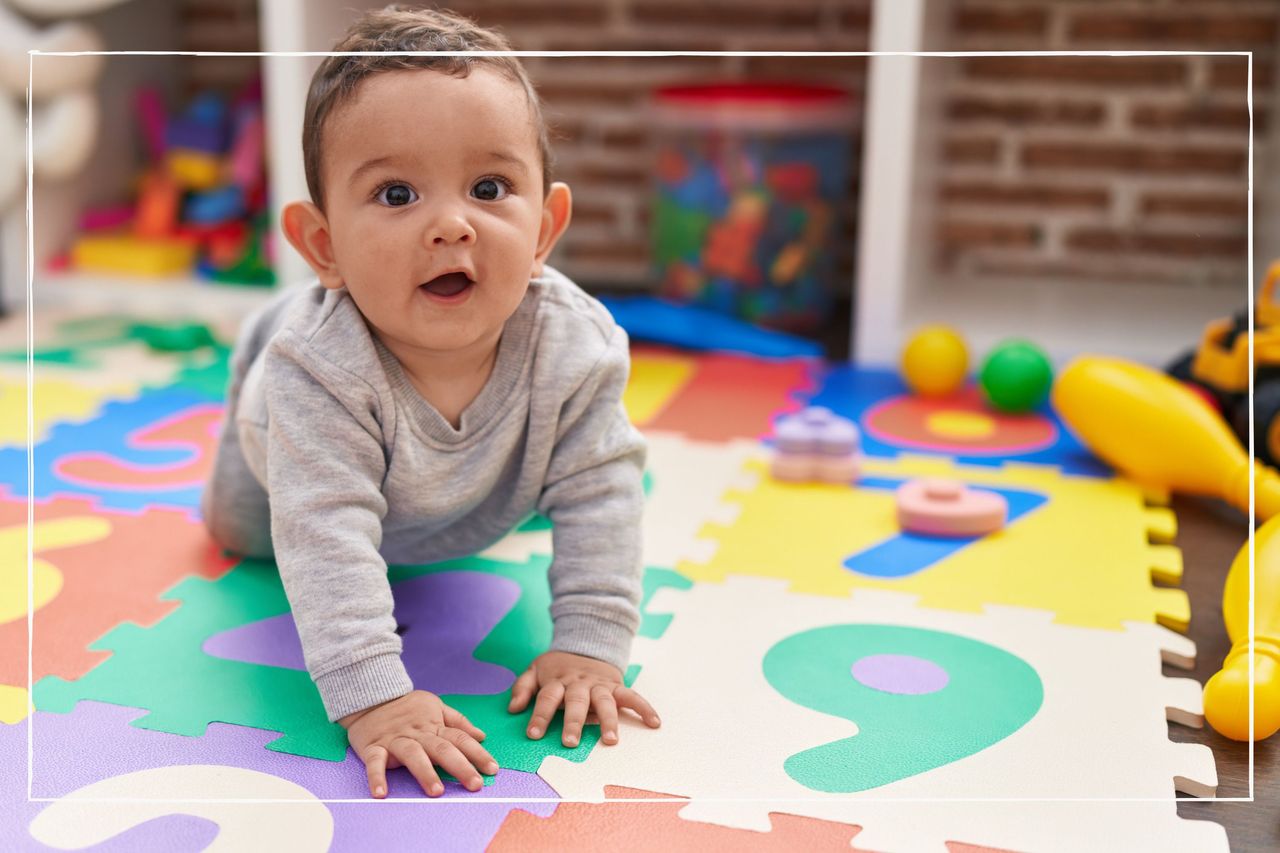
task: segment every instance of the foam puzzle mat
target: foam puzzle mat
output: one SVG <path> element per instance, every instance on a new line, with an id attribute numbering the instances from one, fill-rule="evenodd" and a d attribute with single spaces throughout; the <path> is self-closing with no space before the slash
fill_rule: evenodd
<path id="1" fill-rule="evenodd" d="M 576 750 L 559 745 L 559 717 L 543 741 L 524 737 L 527 715 L 505 712 L 511 684 L 551 639 L 546 569 L 552 554 L 549 525 L 536 517 L 479 555 L 446 563 L 389 567 L 407 667 L 417 686 L 437 693 L 479 725 L 502 769 L 474 794 L 447 780 L 445 797 L 428 801 L 405 769 L 389 771 L 389 800 L 369 800 L 365 769 L 321 710 L 274 563 L 225 556 L 200 523 L 197 501 L 221 425 L 229 349 L 217 341 L 179 352 L 149 347 L 168 320 L 53 315 L 36 323 L 31 483 L 28 479 L 25 350 L 21 317 L 0 321 L 0 837 L 6 850 L 192 850 L 866 850 L 1228 850 L 1222 826 L 1177 817 L 1176 795 L 1212 796 L 1218 780 L 1209 748 L 1169 740 L 1169 725 L 1203 725 L 1199 684 L 1163 675 L 1162 664 L 1194 665 L 1173 513 L 1090 457 L 1050 412 L 996 417 L 971 394 L 941 404 L 913 400 L 894 375 L 801 359 L 767 360 L 636 346 L 625 406 L 649 440 L 643 619 L 626 679 L 660 710 L 660 730 L 625 721 L 618 746 L 604 747 L 591 725 Z M 867 458 L 857 483 L 798 485 L 774 481 L 767 472 L 775 419 L 813 401 L 858 421 Z M 973 539 L 941 540 L 904 533 L 895 523 L 893 490 L 907 478 L 943 474 L 1006 496 L 1011 520 L 1001 532 Z"/>

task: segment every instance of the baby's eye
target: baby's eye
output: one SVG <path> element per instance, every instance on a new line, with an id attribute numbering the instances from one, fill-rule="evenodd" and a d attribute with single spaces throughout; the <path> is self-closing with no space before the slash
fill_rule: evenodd
<path id="1" fill-rule="evenodd" d="M 403 206 L 417 200 L 417 195 L 410 187 L 401 183 L 394 183 L 381 188 L 375 198 L 382 204 L 389 206 Z"/>
<path id="2" fill-rule="evenodd" d="M 505 197 L 505 194 L 511 192 L 511 186 L 504 178 L 483 178 L 474 186 L 473 191 L 477 198 L 484 200 L 498 200 Z"/>

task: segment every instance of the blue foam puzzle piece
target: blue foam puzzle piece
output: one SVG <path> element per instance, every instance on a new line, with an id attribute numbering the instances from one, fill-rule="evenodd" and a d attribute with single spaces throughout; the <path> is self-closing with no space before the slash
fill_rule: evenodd
<path id="1" fill-rule="evenodd" d="M 125 491 L 67 480 L 56 474 L 55 467 L 60 459 L 70 454 L 88 451 L 107 454 L 125 462 L 149 466 L 178 465 L 190 462 L 193 455 L 189 449 L 148 447 L 144 449 L 130 446 L 127 441 L 132 434 L 196 406 L 208 406 L 210 397 L 192 388 L 176 387 L 144 391 L 137 399 L 107 403 L 96 418 L 80 424 L 59 424 L 52 429 L 46 439 L 33 447 L 34 486 L 31 493 L 38 500 L 67 495 L 97 498 L 104 508 L 139 512 L 151 505 L 196 510 L 202 487 L 198 485 L 170 489 L 156 488 Z M 27 455 L 24 447 L 0 449 L 0 486 L 7 486 L 10 494 L 17 498 L 27 497 Z"/>
<path id="2" fill-rule="evenodd" d="M 601 301 L 632 339 L 668 344 L 695 350 L 711 350 L 743 353 L 768 358 L 781 358 L 803 356 L 817 357 L 822 355 L 822 347 L 816 342 L 779 332 L 763 329 L 746 322 L 703 308 L 679 304 L 654 297 L 603 297 Z"/>

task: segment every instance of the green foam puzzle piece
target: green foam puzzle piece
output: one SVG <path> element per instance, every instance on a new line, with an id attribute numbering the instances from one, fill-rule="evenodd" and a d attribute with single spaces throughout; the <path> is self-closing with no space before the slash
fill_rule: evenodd
<path id="1" fill-rule="evenodd" d="M 281 737 L 267 745 L 270 750 L 341 762 L 346 757 L 347 739 L 341 727 L 328 721 L 310 676 L 303 671 L 212 657 L 201 651 L 205 640 L 223 631 L 288 612 L 288 605 L 275 565 L 268 561 L 246 560 L 216 582 L 191 577 L 174 586 L 161 598 L 183 602 L 179 608 L 149 628 L 123 623 L 91 645 L 115 653 L 77 681 L 67 681 L 50 675 L 35 684 L 32 700 L 38 710 L 65 714 L 86 699 L 145 709 L 150 712 L 132 723 L 137 727 L 191 736 L 202 736 L 210 722 L 222 722 L 279 732 Z M 388 574 L 393 584 L 432 573 L 471 571 L 498 574 L 519 584 L 520 598 L 475 650 L 475 657 L 521 673 L 550 644 L 552 627 L 549 615 L 550 594 L 546 580 L 547 556 L 534 556 L 525 564 L 470 557 L 426 566 L 392 566 Z M 546 754 L 582 761 L 598 738 L 598 726 L 588 727 L 577 750 L 559 744 L 559 714 L 542 740 L 530 741 L 524 733 L 531 709 L 518 716 L 507 713 L 509 691 L 488 695 L 447 695 L 441 697 L 487 733 L 486 746 L 504 768 L 535 772 Z M 645 602 L 663 585 L 686 589 L 691 582 L 669 569 L 648 569 L 644 577 Z M 641 634 L 658 637 L 670 617 L 645 615 Z M 630 667 L 624 681 L 631 684 L 639 667 Z"/>
<path id="2" fill-rule="evenodd" d="M 549 616 L 550 594 L 546 579 L 547 557 L 537 555 L 523 565 L 475 557 L 428 566 L 395 566 L 390 569 L 392 584 L 431 573 L 462 570 L 491 572 L 514 581 L 521 589 L 520 598 L 475 650 L 475 659 L 503 666 L 515 673 L 523 673 L 537 656 L 549 647 L 552 637 L 552 624 Z M 540 740 L 531 740 L 525 735 L 533 704 L 520 714 L 508 713 L 509 691 L 486 695 L 443 694 L 442 701 L 460 711 L 486 734 L 485 746 L 502 767 L 535 773 L 547 755 L 557 755 L 572 761 L 583 761 L 599 739 L 599 725 L 585 725 L 578 748 L 565 748 L 560 741 L 564 715 L 557 713 Z M 664 586 L 687 588 L 692 582 L 672 570 L 649 568 L 644 572 L 641 635 L 652 637 L 660 636 L 671 616 L 645 614 L 644 607 L 656 591 Z M 624 683 L 631 685 L 640 668 L 632 665 L 624 675 Z"/>
<path id="3" fill-rule="evenodd" d="M 181 601 L 183 605 L 148 629 L 123 622 L 90 646 L 96 650 L 110 650 L 114 654 L 75 682 L 49 676 L 34 684 L 33 701 L 38 710 L 67 713 L 85 699 L 147 709 L 149 713 L 131 723 L 136 727 L 192 736 L 203 735 L 209 722 L 224 722 L 279 732 L 283 737 L 266 745 L 269 749 L 337 761 L 346 758 L 346 736 L 341 727 L 329 722 L 312 681 L 307 672 L 206 656 L 202 650 L 204 640 L 225 630 L 287 612 L 289 608 L 274 563 L 246 560 L 216 582 L 190 577 L 168 590 L 161 598 Z"/>

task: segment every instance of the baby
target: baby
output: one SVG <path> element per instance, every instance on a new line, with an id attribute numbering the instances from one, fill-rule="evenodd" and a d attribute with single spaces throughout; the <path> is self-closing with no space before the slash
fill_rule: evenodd
<path id="1" fill-rule="evenodd" d="M 404 765 L 431 797 L 444 792 L 434 763 L 475 791 L 497 768 L 480 730 L 430 692 L 414 689 L 403 664 L 386 564 L 434 562 L 473 554 L 500 539 L 537 508 L 553 521 L 553 557 L 550 570 L 552 645 L 514 683 L 508 711 L 523 712 L 536 695 L 527 735 L 539 739 L 563 704 L 563 745 L 575 747 L 590 713 L 606 746 L 617 742 L 620 709 L 630 709 L 655 728 L 659 716 L 621 677 L 639 621 L 643 442 L 620 404 L 629 371 L 628 339 L 600 304 L 544 262 L 569 223 L 572 197 L 565 183 L 551 183 L 548 135 L 536 93 L 514 56 L 329 56 L 313 77 L 306 108 L 302 150 L 311 200 L 284 208 L 282 230 L 318 275 L 318 284 L 287 291 L 247 322 L 233 358 L 227 420 L 201 510 L 210 532 L 226 549 L 250 556 L 275 556 L 308 666 L 330 719 L 344 725 L 375 797 L 386 796 L 385 769 Z M 504 38 L 453 14 L 393 7 L 364 14 L 334 51 L 511 50 Z"/>

